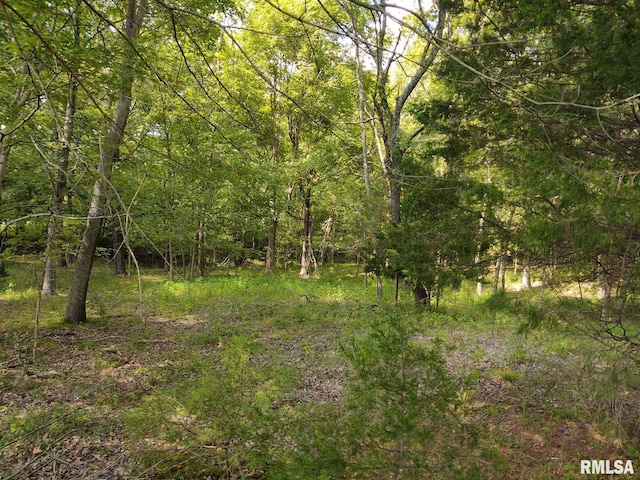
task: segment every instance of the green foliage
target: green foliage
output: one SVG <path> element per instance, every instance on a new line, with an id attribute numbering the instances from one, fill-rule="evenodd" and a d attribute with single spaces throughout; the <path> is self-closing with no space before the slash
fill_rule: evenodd
<path id="1" fill-rule="evenodd" d="M 499 465 L 487 457 L 477 445 L 477 429 L 464 418 L 466 406 L 462 393 L 466 382 L 449 373 L 444 360 L 440 342 L 425 339 L 417 334 L 421 331 L 414 316 L 385 312 L 372 317 L 364 333 L 343 341 L 342 351 L 354 372 L 344 404 L 337 407 L 317 407 L 297 420 L 303 426 L 293 430 L 298 447 L 280 467 L 285 474 L 273 478 L 408 478 L 481 478 Z"/>
<path id="2" fill-rule="evenodd" d="M 424 168 L 421 172 L 430 173 L 429 178 L 423 178 L 407 192 L 402 210 L 403 219 L 400 223 L 388 225 L 378 237 L 378 254 L 370 258 L 366 266 L 368 271 L 385 274 L 392 278 L 399 276 L 406 279 L 414 285 L 418 283 L 424 285 L 427 291 L 437 293 L 447 287 L 458 288 L 464 278 L 473 273 L 473 260 L 477 250 L 476 240 L 480 213 L 468 209 L 462 198 L 464 190 L 469 184 L 454 176 L 436 176 L 430 168 Z"/>
<path id="3" fill-rule="evenodd" d="M 348 470 L 360 478 L 415 478 L 427 475 L 432 478 L 475 478 L 479 472 L 466 451 L 475 444 L 476 439 L 473 427 L 462 420 L 464 405 L 460 396 L 464 383 L 448 373 L 438 340 L 429 341 L 418 336 L 418 327 L 413 316 L 386 314 L 374 316 L 372 323 L 363 337 L 353 338 L 344 344 L 343 351 L 356 372 L 347 401 L 346 435 L 350 450 L 346 457 L 349 465 Z M 446 445 L 440 441 L 445 431 L 449 439 Z"/>
<path id="4" fill-rule="evenodd" d="M 192 468 L 193 461 L 189 452 L 192 447 L 206 448 L 208 469 L 198 475 L 219 474 L 224 471 L 240 478 L 256 462 L 260 464 L 263 451 L 269 443 L 271 426 L 274 421 L 274 405 L 278 405 L 281 397 L 293 383 L 292 374 L 286 370 L 258 364 L 256 360 L 260 353 L 257 345 L 247 337 L 235 336 L 227 339 L 220 338 L 217 346 L 220 350 L 214 358 L 193 358 L 182 374 L 183 378 L 167 389 L 146 396 L 141 403 L 127 414 L 125 421 L 132 436 L 132 444 L 139 445 L 140 440 L 151 436 L 159 438 L 168 445 L 177 445 L 181 454 L 188 459 L 186 468 Z M 160 475 L 167 475 L 170 471 L 171 478 L 177 478 L 179 474 L 195 474 L 191 471 L 177 470 L 150 455 L 139 468 L 143 470 L 149 468 Z"/>

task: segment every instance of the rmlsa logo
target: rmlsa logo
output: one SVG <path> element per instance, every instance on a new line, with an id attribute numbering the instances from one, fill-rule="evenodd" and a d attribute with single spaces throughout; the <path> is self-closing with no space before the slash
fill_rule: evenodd
<path id="1" fill-rule="evenodd" d="M 609 475 L 634 474 L 634 468 L 631 460 L 613 460 L 615 461 L 607 460 L 581 460 L 580 465 L 580 474 L 604 474 Z"/>

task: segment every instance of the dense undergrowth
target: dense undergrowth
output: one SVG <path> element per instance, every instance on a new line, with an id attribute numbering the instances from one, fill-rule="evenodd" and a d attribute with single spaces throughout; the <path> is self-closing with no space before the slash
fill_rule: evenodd
<path id="1" fill-rule="evenodd" d="M 577 300 L 540 292 L 509 292 L 477 298 L 464 290 L 447 293 L 438 308 L 428 312 L 411 306 L 411 292 L 402 290 L 399 305 L 394 307 L 390 290 L 381 301 L 357 265 L 324 267 L 317 277 L 302 282 L 293 271 L 265 277 L 259 268 L 219 269 L 202 279 L 169 281 L 160 270 L 141 271 L 142 293 L 135 275 L 130 279 L 110 275 L 108 265 L 98 264 L 92 281 L 89 300 L 90 322 L 73 328 L 60 323 L 70 272 L 60 272 L 60 294 L 38 300 L 39 263 L 23 259 L 7 263 L 9 276 L 0 279 L 1 342 L 0 375 L 0 479 L 48 478 L 419 479 L 526 479 L 579 478 L 580 459 L 637 459 L 640 401 L 636 364 L 580 333 L 574 317 L 585 307 Z"/>

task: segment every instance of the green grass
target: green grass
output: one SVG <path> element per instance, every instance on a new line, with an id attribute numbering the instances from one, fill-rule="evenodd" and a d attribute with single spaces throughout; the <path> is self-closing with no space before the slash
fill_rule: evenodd
<path id="1" fill-rule="evenodd" d="M 90 288 L 88 324 L 70 327 L 61 323 L 72 270 L 60 270 L 58 295 L 43 299 L 35 356 L 33 350 L 33 325 L 41 263 L 23 257 L 7 263 L 9 276 L 0 278 L 0 309 L 8 314 L 0 318 L 0 389 L 8 396 L 0 412 L 0 476 L 19 478 L 35 471 L 50 475 L 64 464 L 68 476 L 83 477 L 90 468 L 96 476 L 109 477 L 122 470 L 133 478 L 218 478 L 230 470 L 233 478 L 342 478 L 352 474 L 358 459 L 385 470 L 393 460 L 386 453 L 401 445 L 413 445 L 402 453 L 403 462 L 417 462 L 411 452 L 428 451 L 418 431 L 426 425 L 409 423 L 399 429 L 376 429 L 376 419 L 402 423 L 416 420 L 376 402 L 388 394 L 392 406 L 421 395 L 387 390 L 401 367 L 387 369 L 403 351 L 385 340 L 380 348 L 368 342 L 377 321 L 415 325 L 410 344 L 421 348 L 440 342 L 440 352 L 459 385 L 459 399 L 447 399 L 464 423 L 447 433 L 454 422 L 442 424 L 438 442 L 465 443 L 449 461 L 452 479 L 463 464 L 483 466 L 476 471 L 465 470 L 461 478 L 509 478 L 509 471 L 531 479 L 572 478 L 579 458 L 634 455 L 637 450 L 640 379 L 636 365 L 577 332 L 576 325 L 587 308 L 586 302 L 547 294 L 542 303 L 538 291 L 475 295 L 471 284 L 456 292 L 446 291 L 437 310 L 425 311 L 414 308 L 410 290 L 401 289 L 399 306 L 394 307 L 391 281 L 385 287 L 385 298 L 377 299 L 372 281 L 366 289 L 363 276 L 355 264 L 322 268 L 318 277 L 300 281 L 295 270 L 265 276 L 259 267 L 215 269 L 202 279 L 171 281 L 159 270 L 142 270 L 142 304 L 139 300 L 138 279 L 112 276 L 108 263 L 97 261 Z M 359 371 L 345 353 L 346 344 L 364 348 Z M 419 376 L 433 369 L 420 367 L 417 353 L 410 370 Z M 427 415 L 419 403 L 405 409 L 426 421 Z M 382 384 L 381 395 L 349 397 L 349 391 L 375 392 Z M 347 426 L 368 417 L 367 429 Z M 367 443 L 353 432 L 369 431 Z M 370 383 L 356 388 L 354 381 L 367 378 Z M 109 459 L 98 466 L 95 455 Z"/>

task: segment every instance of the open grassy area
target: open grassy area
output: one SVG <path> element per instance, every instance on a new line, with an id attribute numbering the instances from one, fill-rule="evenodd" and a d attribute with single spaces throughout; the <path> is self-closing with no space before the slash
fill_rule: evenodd
<path id="1" fill-rule="evenodd" d="M 446 293 L 437 311 L 419 311 L 410 304 L 410 291 L 401 291 L 400 305 L 394 308 L 390 285 L 382 302 L 376 299 L 372 281 L 366 289 L 362 270 L 353 264 L 322 268 L 319 277 L 302 282 L 293 271 L 265 277 L 259 268 L 220 269 L 201 279 L 168 281 L 161 271 L 142 271 L 140 296 L 137 278 L 113 277 L 104 263 L 96 266 L 90 290 L 90 322 L 74 328 L 60 324 L 71 272 L 61 271 L 59 295 L 42 299 L 37 337 L 33 335 L 40 265 L 27 259 L 7 263 L 9 275 L 0 281 L 0 479 L 73 478 L 175 478 L 334 479 L 343 478 L 578 479 L 581 459 L 632 459 L 640 469 L 637 451 L 640 404 L 640 381 L 634 365 L 621 359 L 546 311 L 537 291 L 476 298 L 462 291 Z M 545 317 L 545 321 L 527 334 L 518 333 L 527 319 Z"/>

